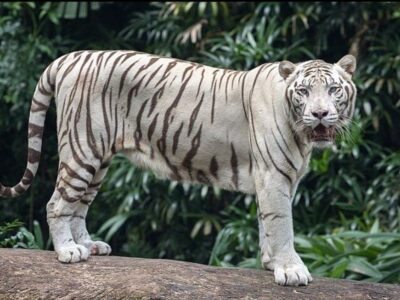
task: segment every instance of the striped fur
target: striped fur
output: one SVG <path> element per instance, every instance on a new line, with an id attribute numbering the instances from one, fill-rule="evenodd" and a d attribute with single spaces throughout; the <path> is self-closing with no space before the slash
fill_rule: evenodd
<path id="1" fill-rule="evenodd" d="M 356 92 L 350 76 L 349 60 L 333 65 L 320 61 L 311 61 L 295 65 L 288 62 L 264 64 L 250 71 L 238 71 L 214 68 L 190 62 L 131 51 L 79 51 L 62 56 L 49 65 L 41 77 L 34 93 L 29 120 L 28 147 L 28 162 L 22 181 L 12 188 L 0 185 L 0 197 L 17 197 L 29 188 L 37 171 L 40 158 L 43 129 L 46 112 L 54 95 L 57 108 L 58 149 L 60 158 L 55 191 L 47 206 L 47 216 L 54 245 L 60 261 L 73 262 L 87 259 L 90 254 L 109 254 L 111 249 L 106 243 L 92 241 L 86 229 L 85 219 L 88 208 L 97 193 L 112 158 L 118 152 L 123 153 L 135 164 L 152 171 L 160 177 L 181 181 L 197 182 L 257 195 L 259 211 L 260 241 L 265 267 L 274 269 L 276 281 L 281 284 L 307 284 L 312 278 L 294 250 L 291 214 L 291 201 L 300 179 L 304 175 L 314 143 L 309 133 L 314 129 L 298 122 L 307 114 L 307 105 L 296 91 L 301 84 L 319 93 L 314 102 L 321 106 L 324 88 L 333 83 L 341 86 L 331 104 L 337 114 L 346 120 L 335 125 L 339 129 L 352 117 Z"/>

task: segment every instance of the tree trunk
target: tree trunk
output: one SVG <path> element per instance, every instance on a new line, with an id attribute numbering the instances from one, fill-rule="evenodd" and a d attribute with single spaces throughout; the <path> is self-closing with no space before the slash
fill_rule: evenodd
<path id="1" fill-rule="evenodd" d="M 0 299 L 147 299 L 275 299 L 379 299 L 400 299 L 400 285 L 380 284 L 322 278 L 315 278 L 309 286 L 295 287 L 285 287 L 275 284 L 272 272 L 260 270 L 232 268 L 221 268 L 179 261 L 120 257 L 90 257 L 88 261 L 75 264 L 63 264 L 58 262 L 54 252 L 47 251 L 12 249 L 0 249 Z"/>

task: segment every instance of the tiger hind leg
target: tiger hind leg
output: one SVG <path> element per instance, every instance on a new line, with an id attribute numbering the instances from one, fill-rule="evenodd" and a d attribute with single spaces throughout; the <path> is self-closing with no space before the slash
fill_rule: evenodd
<path id="1" fill-rule="evenodd" d="M 102 182 L 107 172 L 109 166 L 109 162 L 102 164 L 101 168 L 97 171 L 91 183 L 90 183 L 86 192 L 79 202 L 78 207 L 75 214 L 72 218 L 71 223 L 71 229 L 74 240 L 77 244 L 85 246 L 89 250 L 92 255 L 109 255 L 111 252 L 111 247 L 107 243 L 100 241 L 93 241 L 90 236 L 87 230 L 86 225 L 86 217 L 89 207 L 93 201 L 97 194 L 100 188 Z"/>
<path id="2" fill-rule="evenodd" d="M 47 205 L 47 219 L 49 226 L 50 232 L 55 250 L 58 256 L 58 260 L 65 263 L 73 263 L 88 259 L 90 255 L 90 251 L 84 246 L 76 243 L 72 234 L 73 220 L 79 217 L 80 200 L 84 197 L 93 178 L 99 168 L 99 164 L 96 160 L 90 163 L 80 161 L 78 164 L 74 159 L 64 163 L 60 158 L 60 164 L 55 191 Z"/>

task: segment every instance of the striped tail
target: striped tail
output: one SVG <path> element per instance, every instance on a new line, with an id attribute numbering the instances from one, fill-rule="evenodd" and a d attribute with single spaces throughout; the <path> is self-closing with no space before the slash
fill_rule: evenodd
<path id="1" fill-rule="evenodd" d="M 31 185 L 38 169 L 41 154 L 42 138 L 46 114 L 52 97 L 54 92 L 54 86 L 56 69 L 50 65 L 43 73 L 36 87 L 32 101 L 29 118 L 28 137 L 28 153 L 27 164 L 24 175 L 19 183 L 12 187 L 5 187 L 0 182 L 0 197 L 17 197 L 23 194 Z"/>

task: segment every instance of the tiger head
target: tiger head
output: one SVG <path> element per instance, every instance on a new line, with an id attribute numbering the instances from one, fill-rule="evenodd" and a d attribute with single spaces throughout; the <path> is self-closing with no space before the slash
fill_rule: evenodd
<path id="1" fill-rule="evenodd" d="M 279 72 L 287 84 L 286 96 L 290 109 L 290 121 L 294 131 L 301 136 L 305 136 L 315 146 L 320 148 L 332 145 L 335 139 L 337 133 L 342 133 L 346 131 L 353 115 L 356 95 L 356 88 L 352 80 L 352 76 L 356 68 L 356 59 L 351 55 L 346 55 L 336 63 L 332 65 L 321 60 L 312 60 L 297 64 L 294 64 L 288 61 L 282 61 L 279 65 Z"/>

